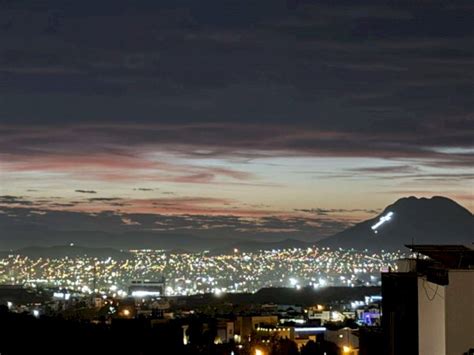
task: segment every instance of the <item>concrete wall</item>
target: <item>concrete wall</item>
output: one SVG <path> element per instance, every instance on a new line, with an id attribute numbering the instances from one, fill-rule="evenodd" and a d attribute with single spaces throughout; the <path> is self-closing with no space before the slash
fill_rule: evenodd
<path id="1" fill-rule="evenodd" d="M 467 352 L 470 348 L 474 348 L 474 270 L 449 270 L 449 285 L 446 291 L 446 355 L 462 355 Z"/>
<path id="2" fill-rule="evenodd" d="M 445 287 L 429 282 L 423 277 L 418 277 L 418 316 L 419 338 L 419 355 L 446 355 L 446 336 L 445 303 Z"/>
<path id="3" fill-rule="evenodd" d="M 418 277 L 418 305 L 419 355 L 463 355 L 474 347 L 474 270 L 449 270 L 449 285 L 442 286 L 429 282 L 423 277 Z"/>

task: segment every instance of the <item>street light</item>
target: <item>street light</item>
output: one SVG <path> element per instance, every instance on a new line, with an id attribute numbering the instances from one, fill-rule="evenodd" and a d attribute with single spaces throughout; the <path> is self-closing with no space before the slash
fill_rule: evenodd
<path id="1" fill-rule="evenodd" d="M 343 346 L 343 353 L 347 354 L 351 352 L 352 352 L 352 351 L 351 347 L 347 346 Z"/>

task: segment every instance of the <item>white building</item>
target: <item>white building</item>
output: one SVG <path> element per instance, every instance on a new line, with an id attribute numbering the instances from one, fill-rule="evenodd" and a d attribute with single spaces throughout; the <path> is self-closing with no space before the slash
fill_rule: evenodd
<path id="1" fill-rule="evenodd" d="M 419 355 L 461 355 L 467 353 L 469 349 L 474 349 L 474 269 L 470 270 L 448 270 L 449 285 L 441 285 L 428 281 L 426 276 L 418 276 L 418 283 Z"/>

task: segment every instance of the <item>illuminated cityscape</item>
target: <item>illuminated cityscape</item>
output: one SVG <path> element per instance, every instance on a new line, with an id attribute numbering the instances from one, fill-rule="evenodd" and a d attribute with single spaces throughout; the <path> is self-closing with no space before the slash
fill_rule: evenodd
<path id="1" fill-rule="evenodd" d="M 88 257 L 34 258 L 18 255 L 10 255 L 0 260 L 0 283 L 22 284 L 31 287 L 42 286 L 64 288 L 78 292 L 91 293 L 95 284 L 97 292 L 118 296 L 126 296 L 130 281 L 146 279 L 153 280 L 166 277 L 166 295 L 171 296 L 213 293 L 255 292 L 264 287 L 292 287 L 297 288 L 310 286 L 316 289 L 327 286 L 371 286 L 380 285 L 380 271 L 396 268 L 395 262 L 404 255 L 400 252 L 391 252 L 377 253 L 311 248 L 302 249 L 292 249 L 263 251 L 252 253 L 242 253 L 236 250 L 230 255 L 212 255 L 208 252 L 175 254 L 158 250 L 132 250 L 124 254 L 124 258 L 120 260 L 109 257 L 100 259 Z"/>

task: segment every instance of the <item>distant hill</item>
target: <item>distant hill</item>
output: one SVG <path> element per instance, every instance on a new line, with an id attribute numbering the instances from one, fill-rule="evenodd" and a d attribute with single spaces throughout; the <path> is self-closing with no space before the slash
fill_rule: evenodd
<path id="1" fill-rule="evenodd" d="M 4 256 L 8 254 L 17 254 L 30 257 L 31 258 L 59 258 L 67 256 L 72 258 L 78 256 L 87 256 L 97 258 L 106 258 L 111 257 L 118 260 L 128 258 L 131 254 L 128 252 L 122 251 L 110 248 L 93 248 L 78 246 L 73 246 L 67 245 L 69 246 L 36 247 L 36 246 L 19 249 L 11 251 L 1 251 L 0 256 Z"/>
<path id="2" fill-rule="evenodd" d="M 311 287 L 305 287 L 301 289 L 277 287 L 273 288 L 263 288 L 255 293 L 231 293 L 223 294 L 218 297 L 213 294 L 203 294 L 177 297 L 181 302 L 185 302 L 190 308 L 201 307 L 212 307 L 220 304 L 239 305 L 274 304 L 287 304 L 289 305 L 296 304 L 304 306 L 311 306 L 320 303 L 325 304 L 338 301 L 345 303 L 355 299 L 362 299 L 366 296 L 376 295 L 380 294 L 380 287 L 370 287 L 363 286 L 359 287 L 327 287 L 315 290 Z"/>
<path id="3" fill-rule="evenodd" d="M 374 218 L 355 225 L 342 232 L 318 242 L 319 246 L 377 250 L 385 249 L 389 250 L 398 249 L 404 249 L 404 244 L 409 244 L 413 242 L 417 244 L 464 244 L 471 245 L 474 241 L 474 216 L 465 208 L 448 198 L 436 196 L 431 198 L 418 198 L 414 197 L 402 198 L 386 208 L 381 214 Z M 375 230 L 371 229 L 383 218 L 390 217 Z"/>
<path id="4" fill-rule="evenodd" d="M 276 235 L 267 240 L 268 235 L 242 236 L 230 233 L 225 235 L 196 235 L 177 232 L 146 230 L 130 230 L 129 226 L 119 225 L 114 216 L 105 215 L 106 225 L 100 225 L 93 217 L 61 212 L 61 226 L 55 225 L 56 212 L 40 215 L 30 214 L 20 209 L 14 211 L 16 216 L 12 217 L 7 214 L 0 214 L 0 250 L 15 250 L 31 246 L 49 247 L 73 243 L 91 248 L 116 248 L 110 250 L 147 249 L 160 249 L 179 252 L 201 252 L 208 249 L 212 254 L 232 253 L 235 248 L 242 252 L 254 252 L 260 250 L 299 248 L 306 248 L 315 245 L 323 247 L 379 250 L 384 249 L 389 250 L 404 249 L 404 244 L 416 243 L 421 244 L 471 244 L 474 240 L 474 217 L 469 211 L 452 200 L 444 197 L 422 198 L 410 197 L 400 199 L 386 208 L 380 215 L 357 224 L 339 233 L 319 241 L 302 241 L 292 237 L 275 242 Z M 391 219 L 382 224 L 374 231 L 371 227 L 377 224 L 381 218 L 386 218 L 390 212 Z M 49 249 L 47 253 L 76 252 L 76 250 L 64 249 Z M 32 250 L 24 249 L 22 253 L 43 253 L 47 250 Z M 69 230 L 65 229 L 69 224 L 69 220 L 71 226 L 82 230 Z"/>
<path id="5" fill-rule="evenodd" d="M 213 249 L 211 254 L 225 254 L 232 253 L 236 249 L 240 252 L 254 252 L 260 250 L 284 249 L 295 248 L 306 248 L 312 246 L 314 246 L 315 242 L 307 242 L 294 239 L 285 239 L 285 240 L 274 242 L 248 241 L 242 241 L 238 242 L 226 247 L 222 248 Z"/>
<path id="6" fill-rule="evenodd" d="M 65 243 L 74 243 L 78 245 L 86 245 L 92 248 L 104 248 L 110 246 L 116 249 L 163 249 L 168 250 L 179 249 L 183 251 L 197 251 L 210 250 L 216 248 L 223 248 L 237 242 L 237 239 L 225 238 L 205 238 L 190 234 L 171 233 L 147 231 L 134 231 L 110 233 L 101 231 L 89 231 L 85 230 L 77 231 L 61 231 L 49 229 L 42 227 L 28 227 L 24 228 L 8 228 L 5 234 L 0 233 L 0 250 L 18 249 L 36 245 L 50 247 L 60 245 Z"/>

